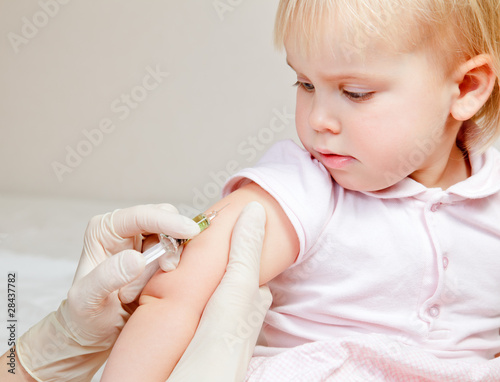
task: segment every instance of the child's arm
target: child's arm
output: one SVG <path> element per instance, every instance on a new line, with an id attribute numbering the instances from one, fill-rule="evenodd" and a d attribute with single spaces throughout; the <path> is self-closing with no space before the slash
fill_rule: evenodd
<path id="1" fill-rule="evenodd" d="M 262 254 L 260 280 L 262 285 L 283 271 L 293 263 L 299 251 L 298 239 L 292 226 L 279 204 L 266 192 L 253 183 L 234 192 L 215 205 L 211 209 L 220 209 L 223 205 L 229 204 L 212 223 L 210 228 L 191 241 L 184 250 L 181 261 L 177 269 L 169 273 L 159 272 L 152 278 L 145 288 L 140 300 L 140 306 L 132 316 L 117 341 L 106 366 L 102 381 L 135 381 L 140 380 L 164 382 L 171 372 L 187 347 L 195 332 L 205 305 L 223 277 L 228 257 L 232 228 L 245 205 L 252 201 L 257 201 L 263 205 L 267 214 L 266 233 Z"/>

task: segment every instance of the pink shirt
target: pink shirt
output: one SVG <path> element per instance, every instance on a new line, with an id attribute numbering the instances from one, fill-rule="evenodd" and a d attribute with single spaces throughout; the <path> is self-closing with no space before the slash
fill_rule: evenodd
<path id="1" fill-rule="evenodd" d="M 251 181 L 256 182 L 279 202 L 296 230 L 300 245 L 300 253 L 295 263 L 268 284 L 273 294 L 273 304 L 266 317 L 263 331 L 268 348 L 257 347 L 255 355 L 276 353 L 282 348 L 294 347 L 305 343 L 366 333 L 382 334 L 407 344 L 425 349 L 440 358 L 476 361 L 493 358 L 500 350 L 500 155 L 493 147 L 484 154 L 471 157 L 472 176 L 444 191 L 439 188 L 427 188 L 408 177 L 386 190 L 374 192 L 360 192 L 347 190 L 335 183 L 325 168 L 306 151 L 291 141 L 282 141 L 273 146 L 253 168 L 245 169 L 229 179 L 224 189 L 224 195 Z"/>

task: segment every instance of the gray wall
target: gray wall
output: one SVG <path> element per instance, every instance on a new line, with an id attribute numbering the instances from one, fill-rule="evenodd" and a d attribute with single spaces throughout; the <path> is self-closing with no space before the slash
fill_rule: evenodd
<path id="1" fill-rule="evenodd" d="M 295 136 L 293 120 L 294 105 L 293 72 L 286 66 L 284 53 L 275 51 L 271 39 L 277 0 L 196 0 L 100 1 L 66 0 L 14 1 L 0 0 L 0 81 L 0 123 L 2 134 L 0 145 L 0 192 L 57 197 L 72 197 L 145 203 L 166 202 L 188 205 L 201 209 L 217 199 L 223 178 L 236 169 L 251 166 L 274 141 Z"/>

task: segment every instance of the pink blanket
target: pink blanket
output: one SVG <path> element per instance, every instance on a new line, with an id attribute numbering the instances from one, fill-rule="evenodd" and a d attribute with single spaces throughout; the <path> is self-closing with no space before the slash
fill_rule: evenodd
<path id="1" fill-rule="evenodd" d="M 361 382 L 385 382 L 389 381 L 400 382 L 459 382 L 471 382 L 475 381 L 488 382 L 500 381 L 500 358 L 478 363 L 473 363 L 454 360 L 442 360 L 420 349 L 401 344 L 384 336 L 374 335 L 363 335 L 335 340 L 310 343 L 287 350 L 273 356 L 261 356 L 253 357 L 248 370 L 246 381 L 295 382 L 318 382 L 322 381 Z"/>

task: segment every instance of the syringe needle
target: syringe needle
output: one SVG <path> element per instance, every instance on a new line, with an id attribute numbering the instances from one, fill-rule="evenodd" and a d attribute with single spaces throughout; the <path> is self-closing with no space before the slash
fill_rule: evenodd
<path id="1" fill-rule="evenodd" d="M 220 208 L 221 209 L 215 210 L 210 212 L 205 215 L 208 220 L 209 221 L 211 222 L 223 209 L 227 207 L 230 203 L 229 203 Z"/>
<path id="2" fill-rule="evenodd" d="M 217 214 L 220 212 L 230 204 L 230 203 L 227 204 L 223 206 L 223 207 L 216 211 L 214 212 Z"/>

